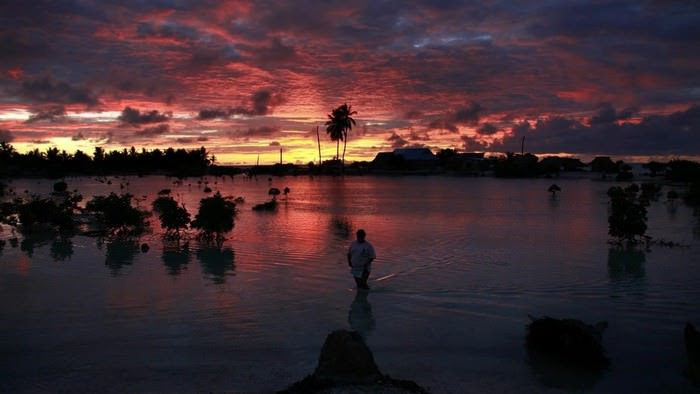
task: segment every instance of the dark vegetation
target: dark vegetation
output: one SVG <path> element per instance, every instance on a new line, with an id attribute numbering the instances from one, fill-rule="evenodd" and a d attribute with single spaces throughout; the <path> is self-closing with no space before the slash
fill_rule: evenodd
<path id="1" fill-rule="evenodd" d="M 624 241 L 631 243 L 641 242 L 645 238 L 647 227 L 647 212 L 648 200 L 640 197 L 640 189 L 635 183 L 623 189 L 617 186 L 612 187 L 608 190 L 608 194 L 611 204 L 611 212 L 608 219 L 609 227 L 609 235 L 619 242 Z"/>
<path id="2" fill-rule="evenodd" d="M 86 204 L 85 211 L 96 214 L 99 222 L 108 233 L 112 235 L 137 235 L 142 233 L 145 229 L 147 225 L 145 219 L 149 213 L 133 207 L 131 203 L 133 196 L 127 193 L 119 195 L 111 193 L 107 196 L 96 196 Z"/>
<path id="3" fill-rule="evenodd" d="M 254 205 L 251 210 L 258 211 L 273 211 L 277 209 L 278 203 L 275 199 L 272 199 L 272 200 L 258 204 Z"/>
<path id="4" fill-rule="evenodd" d="M 150 151 L 145 149 L 138 151 L 133 147 L 129 149 L 107 151 L 97 146 L 91 156 L 79 150 L 72 154 L 59 150 L 54 147 L 42 152 L 38 149 L 22 154 L 16 151 L 13 146 L 5 142 L 0 142 L 0 176 L 36 176 L 54 178 L 59 178 L 70 174 L 93 175 L 120 174 L 137 174 L 162 173 L 180 177 L 205 175 L 209 169 L 219 175 L 227 175 L 232 171 L 224 167 L 217 167 L 212 165 L 212 157 L 204 148 L 188 150 L 168 148 L 164 150 L 156 149 Z"/>
<path id="5" fill-rule="evenodd" d="M 199 210 L 191 224 L 191 227 L 199 230 L 199 238 L 208 241 L 215 241 L 218 245 L 224 240 L 224 234 L 230 231 L 234 228 L 234 221 L 236 214 L 236 204 L 229 198 L 224 198 L 218 191 L 214 196 L 202 199 L 200 202 Z"/>
<path id="6" fill-rule="evenodd" d="M 331 114 L 327 115 L 329 120 L 325 124 L 327 133 L 331 139 L 331 140 L 336 142 L 336 153 L 335 160 L 341 159 L 341 169 L 344 170 L 346 147 L 348 139 L 348 133 L 356 123 L 352 116 L 353 115 L 357 114 L 357 112 L 352 110 L 352 107 L 346 103 L 334 109 L 333 109 Z M 344 147 L 342 155 L 342 160 L 339 151 L 339 142 L 344 141 Z"/>
<path id="7" fill-rule="evenodd" d="M 190 221 L 190 215 L 184 206 L 177 203 L 173 197 L 161 195 L 153 202 L 153 209 L 159 216 L 162 227 L 166 229 L 166 236 L 171 237 L 179 238 L 181 229 L 186 229 Z"/>

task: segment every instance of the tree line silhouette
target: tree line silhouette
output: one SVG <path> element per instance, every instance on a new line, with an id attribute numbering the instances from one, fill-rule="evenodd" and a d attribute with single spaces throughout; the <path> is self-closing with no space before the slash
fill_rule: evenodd
<path id="1" fill-rule="evenodd" d="M 53 178 L 63 177 L 68 174 L 102 175 L 109 174 L 135 174 L 164 173 L 175 176 L 197 176 L 205 174 L 216 158 L 203 147 L 196 149 L 168 148 L 164 150 L 157 149 L 149 150 L 143 148 L 139 151 L 134 148 L 118 150 L 107 151 L 101 147 L 95 147 L 93 154 L 89 155 L 79 149 L 72 154 L 54 147 L 49 148 L 45 151 L 36 149 L 23 153 L 18 152 L 13 146 L 5 142 L 0 142 L 0 176 L 41 176 Z"/>

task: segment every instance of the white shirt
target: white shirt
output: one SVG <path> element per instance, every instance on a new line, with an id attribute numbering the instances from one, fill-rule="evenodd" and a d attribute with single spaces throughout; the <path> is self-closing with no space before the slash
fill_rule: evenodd
<path id="1" fill-rule="evenodd" d="M 377 258 L 373 247 L 368 241 L 360 242 L 356 240 L 350 246 L 348 252 L 350 256 L 351 268 L 351 273 L 356 277 L 361 277 L 364 270 L 371 271 L 371 260 Z"/>

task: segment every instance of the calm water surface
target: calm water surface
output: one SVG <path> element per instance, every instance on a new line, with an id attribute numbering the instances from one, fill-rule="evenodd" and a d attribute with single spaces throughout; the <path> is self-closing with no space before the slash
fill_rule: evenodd
<path id="1" fill-rule="evenodd" d="M 353 328 L 364 334 L 381 370 L 395 377 L 412 379 L 436 393 L 493 392 L 553 392 L 577 390 L 600 392 L 692 392 L 699 389 L 684 378 L 683 323 L 689 320 L 700 324 L 700 224 L 690 208 L 656 201 L 649 208 L 649 235 L 690 245 L 686 248 L 653 247 L 650 251 L 619 251 L 607 245 L 607 188 L 613 184 L 585 179 L 557 179 L 563 190 L 556 201 L 545 192 L 552 180 L 505 180 L 486 178 L 417 177 L 282 178 L 251 180 L 209 177 L 209 186 L 225 195 L 244 196 L 234 230 L 220 250 L 190 241 L 188 250 L 162 240 L 156 217 L 152 218 L 152 232 L 134 241 L 113 241 L 77 236 L 68 240 L 28 239 L 13 249 L 8 243 L 0 255 L 0 392 L 84 391 L 105 392 L 156 391 L 206 391 L 269 392 L 282 388 L 312 372 L 325 336 L 336 328 Z M 598 376 L 567 376 L 530 363 L 523 344 L 528 315 L 578 318 L 588 322 L 609 321 L 603 342 L 611 361 L 611 369 Z M 357 297 L 344 255 L 356 229 L 364 228 L 378 253 L 367 298 Z M 139 205 L 149 207 L 159 189 L 169 187 L 193 214 L 204 193 L 194 178 L 177 187 L 164 177 L 129 178 L 124 190 L 144 199 Z M 251 205 L 266 200 L 269 186 L 292 188 L 276 213 L 252 213 Z M 120 179 L 107 186 L 88 177 L 66 180 L 86 197 L 120 190 Z M 52 181 L 18 180 L 11 184 L 18 192 L 49 193 Z M 6 227 L 0 237 L 8 240 L 13 235 Z M 148 243 L 151 249 L 143 254 L 138 245 Z"/>

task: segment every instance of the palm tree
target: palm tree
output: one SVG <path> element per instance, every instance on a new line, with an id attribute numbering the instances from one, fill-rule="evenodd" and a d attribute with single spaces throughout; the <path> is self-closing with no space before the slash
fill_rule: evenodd
<path id="1" fill-rule="evenodd" d="M 337 108 L 333 109 L 331 114 L 328 115 L 329 120 L 325 123 L 327 132 L 330 136 L 332 141 L 336 141 L 337 145 L 336 160 L 338 159 L 339 153 L 339 144 L 340 140 L 344 140 L 344 148 L 342 158 L 342 162 L 344 167 L 344 158 L 347 144 L 348 132 L 356 123 L 354 119 L 350 117 L 358 112 L 352 111 L 351 107 L 346 103 Z"/>

